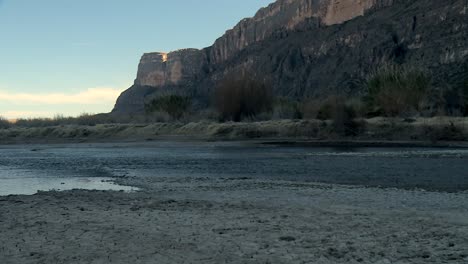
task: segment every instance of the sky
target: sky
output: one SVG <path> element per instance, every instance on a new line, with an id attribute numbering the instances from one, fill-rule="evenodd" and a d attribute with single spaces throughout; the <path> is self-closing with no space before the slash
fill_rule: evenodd
<path id="1" fill-rule="evenodd" d="M 270 3 L 274 0 L 0 0 L 0 116 L 10 119 L 34 117 L 52 117 L 56 115 L 74 116 L 84 113 L 99 113 L 111 111 L 118 95 L 133 84 L 135 77 L 140 56 L 146 52 L 167 52 L 183 48 L 203 48 L 209 46 L 228 29 L 232 27 L 243 18 L 253 16 L 258 9 Z"/>

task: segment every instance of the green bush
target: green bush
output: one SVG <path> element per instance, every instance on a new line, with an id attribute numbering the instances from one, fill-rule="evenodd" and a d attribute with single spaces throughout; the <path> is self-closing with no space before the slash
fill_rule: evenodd
<path id="1" fill-rule="evenodd" d="M 271 112 L 273 107 L 274 98 L 271 88 L 264 83 L 245 76 L 238 76 L 238 77 L 230 75 L 225 78 L 219 83 L 215 93 L 215 105 L 220 114 L 223 121 L 230 120 L 238 122 L 245 118 L 249 119 L 253 119 L 258 115 L 265 112 Z"/>
<path id="2" fill-rule="evenodd" d="M 383 113 L 384 115 L 393 117 L 400 116 L 416 111 L 420 111 L 421 104 L 424 100 L 428 92 L 430 85 L 430 79 L 424 72 L 411 68 L 405 68 L 400 66 L 390 65 L 385 65 L 374 72 L 367 78 L 367 90 L 368 94 L 365 98 L 370 113 Z"/>
<path id="3" fill-rule="evenodd" d="M 152 100 L 150 103 L 146 104 L 145 109 L 147 113 L 153 113 L 160 112 L 158 113 L 164 112 L 168 114 L 173 118 L 177 120 L 181 119 L 188 111 L 192 104 L 191 100 L 192 99 L 186 96 L 174 95 L 169 95 L 165 96 L 162 96 Z"/>

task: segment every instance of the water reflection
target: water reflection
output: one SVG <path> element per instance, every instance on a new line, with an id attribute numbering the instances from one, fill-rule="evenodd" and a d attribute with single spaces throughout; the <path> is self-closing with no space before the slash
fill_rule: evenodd
<path id="1" fill-rule="evenodd" d="M 63 191 L 77 189 L 87 190 L 114 191 L 124 191 L 128 192 L 138 190 L 135 188 L 118 185 L 111 182 L 109 178 L 19 178 L 15 179 L 0 179 L 0 196 L 13 195 L 32 195 L 37 193 L 40 191 L 52 191 L 50 190 Z"/>

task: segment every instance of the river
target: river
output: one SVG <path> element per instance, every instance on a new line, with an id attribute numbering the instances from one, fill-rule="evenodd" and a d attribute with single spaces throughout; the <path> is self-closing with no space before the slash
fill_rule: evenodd
<path id="1" fill-rule="evenodd" d="M 0 195 L 23 194 L 33 194 L 39 191 L 81 189 L 113 190 L 130 191 L 137 189 L 112 183 L 113 177 L 211 177 L 264 179 L 368 186 L 454 192 L 468 190 L 468 149 L 430 148 L 337 148 L 264 145 L 245 142 L 149 142 L 147 143 L 65 144 L 61 145 L 16 145 L 0 147 Z"/>

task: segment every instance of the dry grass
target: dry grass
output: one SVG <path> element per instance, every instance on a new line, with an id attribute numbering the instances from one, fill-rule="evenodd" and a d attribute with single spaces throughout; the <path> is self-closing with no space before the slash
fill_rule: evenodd
<path id="1" fill-rule="evenodd" d="M 0 130 L 0 141 L 4 143 L 14 142 L 23 143 L 39 141 L 43 142 L 94 141 L 142 141 L 156 139 L 167 136 L 176 136 L 185 138 L 213 140 L 236 140 L 251 139 L 282 138 L 316 140 L 366 140 L 379 141 L 383 140 L 420 141 L 461 141 L 468 140 L 468 118 L 421 118 L 413 120 L 408 120 L 393 118 L 376 118 L 357 121 L 365 124 L 366 129 L 354 135 L 337 135 L 333 121 L 310 120 L 281 120 L 257 122 L 233 122 L 223 123 L 213 122 L 169 123 L 137 124 L 113 124 L 89 126 L 75 125 L 30 128 L 22 127 L 14 127 Z"/>
<path id="2" fill-rule="evenodd" d="M 464 141 L 468 140 L 468 118 L 464 117 L 443 117 L 423 118 L 411 119 L 389 118 L 382 118 L 380 117 L 366 120 L 369 133 L 367 137 L 375 139 L 398 140 L 407 140 L 430 141 L 434 142 L 439 141 Z"/>

